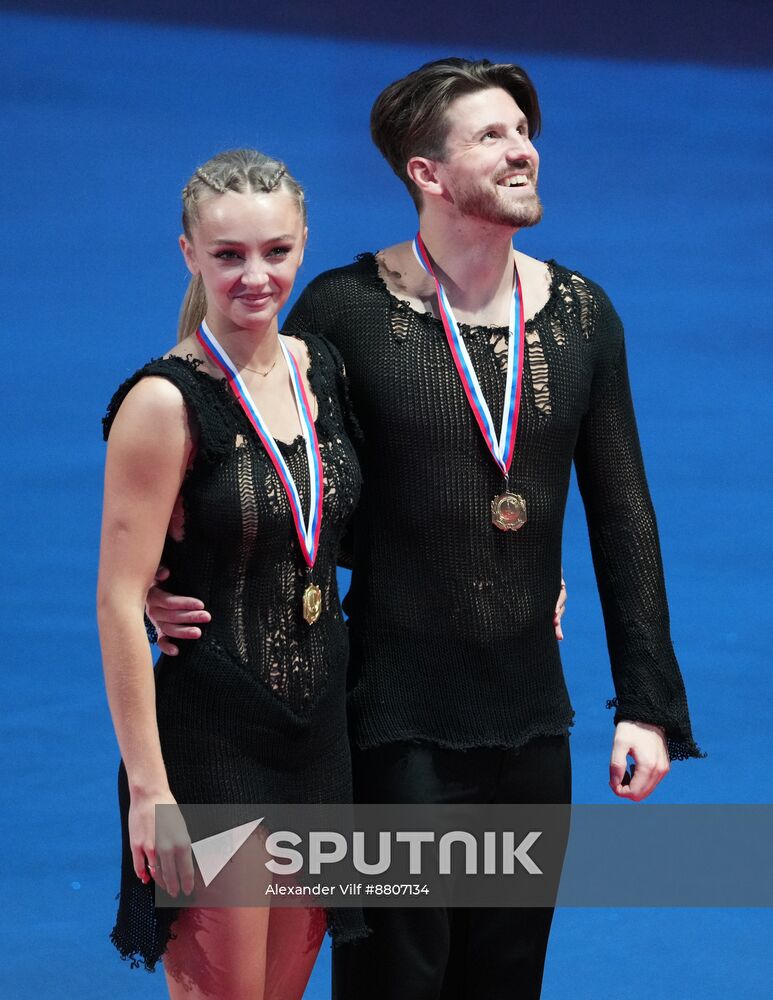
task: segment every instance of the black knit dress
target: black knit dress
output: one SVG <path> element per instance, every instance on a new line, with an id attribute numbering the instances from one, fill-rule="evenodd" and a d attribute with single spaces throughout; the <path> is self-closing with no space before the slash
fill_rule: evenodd
<path id="1" fill-rule="evenodd" d="M 266 453 L 226 382 L 198 370 L 200 362 L 174 357 L 151 362 L 124 383 L 112 399 L 104 423 L 105 437 L 127 392 L 144 376 L 163 376 L 180 389 L 198 434 L 197 451 L 182 487 L 185 535 L 179 543 L 167 537 L 163 560 L 171 572 L 166 589 L 201 599 L 213 617 L 199 641 L 181 641 L 178 657 L 161 656 L 155 670 L 158 729 L 171 791 L 179 803 L 326 803 L 351 801 L 350 755 L 346 729 L 345 697 L 348 639 L 336 586 L 336 561 L 340 540 L 359 497 L 361 474 L 350 438 L 358 430 L 349 409 L 341 360 L 334 347 L 319 338 L 304 335 L 311 361 L 307 376 L 318 405 L 317 431 L 324 473 L 324 510 L 313 579 L 323 593 L 323 613 L 313 626 L 307 625 L 300 614 L 307 575 L 285 491 Z M 154 885 L 143 885 L 134 873 L 127 832 L 129 796 L 125 769 L 120 766 L 119 787 L 123 833 L 122 877 L 118 917 L 111 938 L 123 957 L 152 969 L 165 949 L 177 911 L 154 908 Z M 303 509 L 308 511 L 309 481 L 304 443 L 301 437 L 281 448 L 299 490 Z M 360 910 L 328 910 L 328 922 L 336 942 L 360 937 L 364 931 Z"/>

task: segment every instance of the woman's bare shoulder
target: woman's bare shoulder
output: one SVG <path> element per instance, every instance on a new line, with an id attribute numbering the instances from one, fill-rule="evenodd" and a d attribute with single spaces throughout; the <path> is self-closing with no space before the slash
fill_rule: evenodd
<path id="1" fill-rule="evenodd" d="M 164 354 L 164 358 L 177 357 L 188 360 L 194 359 L 206 362 L 207 359 L 204 351 L 197 337 L 192 335 L 185 338 L 174 345 Z"/>

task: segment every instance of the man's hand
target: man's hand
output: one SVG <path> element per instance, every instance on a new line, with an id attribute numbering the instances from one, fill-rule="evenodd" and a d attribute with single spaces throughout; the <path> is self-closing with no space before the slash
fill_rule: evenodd
<path id="1" fill-rule="evenodd" d="M 167 655 L 174 656 L 179 652 L 178 647 L 170 639 L 197 639 L 201 637 L 201 631 L 194 623 L 208 623 L 212 618 L 202 602 L 196 598 L 173 595 L 155 585 L 149 591 L 146 600 L 146 613 L 154 625 L 158 633 L 158 648 Z M 169 570 L 163 566 L 158 569 L 155 579 L 158 584 L 169 577 Z"/>
<path id="2" fill-rule="evenodd" d="M 562 576 L 560 591 L 554 614 L 553 623 L 556 638 L 560 641 L 564 638 L 561 626 L 561 620 L 565 611 L 567 596 L 567 591 L 565 582 Z"/>
<path id="3" fill-rule="evenodd" d="M 670 768 L 664 729 L 659 726 L 639 722 L 621 721 L 616 726 L 609 771 L 611 789 L 617 796 L 637 801 L 645 799 L 668 772 Z M 626 760 L 628 753 L 634 758 L 635 766 L 628 775 L 626 769 Z M 630 778 L 630 783 L 626 783 L 625 778 Z"/>

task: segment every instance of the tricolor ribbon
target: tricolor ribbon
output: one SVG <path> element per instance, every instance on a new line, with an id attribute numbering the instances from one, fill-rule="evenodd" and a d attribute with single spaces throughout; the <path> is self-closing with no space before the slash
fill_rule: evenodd
<path id="1" fill-rule="evenodd" d="M 524 315 L 520 279 L 516 268 L 510 316 L 505 394 L 500 433 L 496 434 L 492 417 L 445 291 L 435 275 L 427 249 L 419 232 L 413 242 L 413 250 L 422 268 L 433 278 L 437 290 L 438 308 L 455 365 L 470 406 L 489 450 L 506 478 L 512 462 L 520 407 L 524 348 Z M 517 371 L 515 362 L 517 353 Z"/>
<path id="2" fill-rule="evenodd" d="M 279 343 L 288 368 L 305 444 L 309 471 L 310 499 L 308 519 L 304 517 L 298 490 L 277 443 L 272 436 L 240 374 L 205 322 L 202 323 L 196 335 L 207 355 L 215 365 L 222 370 L 230 387 L 267 452 L 287 495 L 302 552 L 308 567 L 313 567 L 317 552 L 322 516 L 323 494 L 323 474 L 320 450 L 310 405 L 296 360 L 280 336 Z"/>

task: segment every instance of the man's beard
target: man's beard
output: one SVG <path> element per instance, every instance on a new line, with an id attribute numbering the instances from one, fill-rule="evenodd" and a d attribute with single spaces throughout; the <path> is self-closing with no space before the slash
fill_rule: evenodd
<path id="1" fill-rule="evenodd" d="M 458 190 L 456 196 L 456 207 L 461 214 L 490 224 L 523 228 L 533 226 L 539 223 L 543 216 L 543 207 L 536 190 L 536 185 L 528 198 L 522 198 L 518 202 L 508 200 L 506 195 L 499 195 L 489 189 L 478 186 L 474 188 Z"/>

